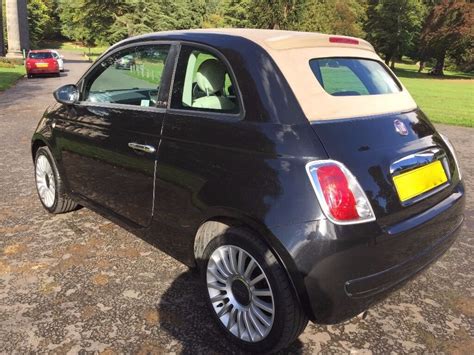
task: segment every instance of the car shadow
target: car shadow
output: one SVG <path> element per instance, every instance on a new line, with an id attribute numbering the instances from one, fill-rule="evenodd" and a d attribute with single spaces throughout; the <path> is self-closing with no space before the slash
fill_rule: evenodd
<path id="1" fill-rule="evenodd" d="M 28 80 L 43 79 L 54 78 L 58 78 L 58 76 L 54 74 L 36 74 L 32 77 L 28 78 Z M 69 75 L 65 74 L 67 73 L 61 72 L 59 77 L 65 77 Z"/>
<path id="2" fill-rule="evenodd" d="M 214 321 L 207 306 L 204 291 L 200 283 L 201 279 L 197 269 L 191 269 L 183 273 L 173 281 L 171 285 L 162 296 L 159 303 L 156 307 L 160 322 L 160 327 L 177 340 L 182 345 L 182 354 L 204 353 L 246 354 L 226 339 Z M 302 353 L 303 345 L 301 341 L 297 340 L 286 349 L 279 352 L 281 354 L 298 354 Z"/>

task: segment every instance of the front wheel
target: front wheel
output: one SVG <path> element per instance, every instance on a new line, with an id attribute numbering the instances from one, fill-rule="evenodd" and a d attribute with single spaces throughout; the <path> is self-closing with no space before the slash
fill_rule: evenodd
<path id="1" fill-rule="evenodd" d="M 267 245 L 260 240 L 258 236 L 243 228 L 230 227 L 223 234 L 211 240 L 204 251 L 202 268 L 208 303 L 214 318 L 228 338 L 238 346 L 247 351 L 264 353 L 277 351 L 293 342 L 301 333 L 305 329 L 308 319 L 297 300 L 287 275 Z"/>
<path id="2" fill-rule="evenodd" d="M 36 153 L 35 164 L 35 178 L 38 195 L 43 206 L 48 212 L 56 214 L 68 212 L 77 208 L 77 204 L 66 195 L 64 184 L 60 176 L 56 165 L 51 153 L 47 147 L 40 147 Z"/>

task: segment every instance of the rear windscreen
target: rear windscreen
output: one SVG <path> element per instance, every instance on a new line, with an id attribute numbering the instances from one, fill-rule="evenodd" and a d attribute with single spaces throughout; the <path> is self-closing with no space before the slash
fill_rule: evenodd
<path id="1" fill-rule="evenodd" d="M 34 59 L 47 59 L 52 58 L 52 53 L 46 52 L 40 52 L 36 53 L 29 53 L 29 58 Z"/>
<path id="2" fill-rule="evenodd" d="M 388 94 L 402 91 L 399 85 L 388 71 L 378 62 L 373 60 L 356 58 L 336 58 L 329 58 L 313 59 L 308 62 L 317 79 L 326 92 L 334 96 L 350 96 L 367 95 Z"/>

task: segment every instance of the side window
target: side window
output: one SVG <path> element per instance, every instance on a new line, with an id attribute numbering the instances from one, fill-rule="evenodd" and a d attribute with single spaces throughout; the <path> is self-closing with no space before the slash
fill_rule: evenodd
<path id="1" fill-rule="evenodd" d="M 89 78 L 87 78 L 83 97 L 83 101 L 90 102 L 94 102 L 113 103 L 148 107 L 156 104 L 161 77 L 169 50 L 169 45 L 156 45 L 154 46 L 141 46 L 126 49 L 104 59 L 96 68 Z"/>
<path id="2" fill-rule="evenodd" d="M 188 46 L 182 46 L 176 71 L 171 102 L 171 108 L 217 112 L 234 113 L 239 113 L 239 107 L 236 92 L 236 88 L 230 77 L 228 69 L 224 63 L 214 55 L 204 50 L 195 48 Z"/>

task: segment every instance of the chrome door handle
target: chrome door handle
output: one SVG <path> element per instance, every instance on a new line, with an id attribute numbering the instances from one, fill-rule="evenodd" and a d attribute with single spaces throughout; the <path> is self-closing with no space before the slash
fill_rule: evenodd
<path id="1" fill-rule="evenodd" d="M 148 153 L 154 153 L 156 150 L 154 146 L 148 145 L 139 144 L 139 143 L 130 142 L 129 144 L 128 142 L 128 147 L 134 150 L 140 151 Z"/>

